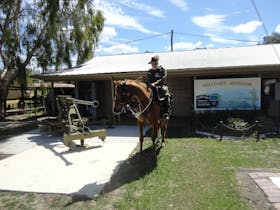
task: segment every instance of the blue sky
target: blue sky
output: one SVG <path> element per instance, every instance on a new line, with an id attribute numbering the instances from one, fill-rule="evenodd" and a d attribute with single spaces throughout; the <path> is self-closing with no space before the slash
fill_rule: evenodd
<path id="1" fill-rule="evenodd" d="M 167 33 L 174 29 L 174 50 L 191 50 L 197 48 L 213 48 L 243 46 L 254 45 L 263 41 L 262 39 L 266 34 L 263 28 L 263 23 L 267 27 L 269 34 L 275 31 L 280 32 L 280 17 L 279 12 L 280 4 L 280 0 L 254 0 L 264 21 L 260 21 L 254 8 L 251 0 L 228 0 L 226 1 L 218 0 L 122 0 L 94 0 L 96 8 L 102 10 L 106 19 L 104 29 L 100 38 L 99 46 L 96 50 L 95 55 L 104 55 L 128 53 L 139 53 L 147 51 L 157 52 L 170 51 L 170 34 L 156 36 L 163 33 Z M 154 38 L 144 40 L 131 43 L 128 41 L 155 36 Z M 252 42 L 244 42 L 224 39 L 248 40 Z M 117 44 L 127 42 L 127 43 L 119 45 Z M 113 47 L 105 47 L 114 45 Z"/>

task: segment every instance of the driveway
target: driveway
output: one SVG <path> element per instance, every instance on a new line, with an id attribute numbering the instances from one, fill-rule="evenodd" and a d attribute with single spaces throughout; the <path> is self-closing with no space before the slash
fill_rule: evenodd
<path id="1" fill-rule="evenodd" d="M 0 142 L 0 153 L 7 154 L 16 154 L 0 161 L 0 190 L 22 191 L 29 192 L 49 193 L 72 194 L 76 194 L 85 196 L 92 198 L 98 195 L 118 167 L 131 153 L 138 143 L 138 131 L 136 126 L 118 126 L 107 130 L 107 137 L 104 143 L 97 138 L 85 139 L 86 148 L 77 148 L 71 151 L 62 143 L 62 138 L 45 134 L 40 134 L 38 130 L 35 130 L 4 140 Z"/>

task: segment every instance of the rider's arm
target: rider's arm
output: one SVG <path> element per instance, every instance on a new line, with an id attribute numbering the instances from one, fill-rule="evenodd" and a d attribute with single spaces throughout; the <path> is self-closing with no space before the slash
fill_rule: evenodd
<path id="1" fill-rule="evenodd" d="M 163 85 L 167 76 L 167 72 L 166 69 L 165 69 L 162 67 L 160 67 L 160 74 L 161 78 L 154 82 L 155 85 Z"/>

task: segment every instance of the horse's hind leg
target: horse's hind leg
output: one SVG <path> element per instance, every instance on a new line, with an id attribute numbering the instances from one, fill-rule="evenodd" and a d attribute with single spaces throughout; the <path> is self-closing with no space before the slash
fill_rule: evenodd
<path id="1" fill-rule="evenodd" d="M 143 149 L 143 124 L 137 121 L 139 133 L 139 137 L 140 149 L 140 153 L 142 153 Z"/>
<path id="2" fill-rule="evenodd" d="M 152 132 L 151 137 L 153 144 L 154 150 L 156 150 L 156 145 L 157 131 L 157 127 L 158 126 L 154 125 L 152 127 Z"/>
<path id="3" fill-rule="evenodd" d="M 162 121 L 161 130 L 161 136 L 162 140 L 161 145 L 163 147 L 165 147 L 165 139 L 167 126 L 167 122 L 165 122 L 165 119 L 163 123 Z"/>

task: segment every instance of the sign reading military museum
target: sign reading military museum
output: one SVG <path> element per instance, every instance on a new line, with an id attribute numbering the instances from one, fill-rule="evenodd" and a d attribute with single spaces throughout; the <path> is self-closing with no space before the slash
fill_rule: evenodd
<path id="1" fill-rule="evenodd" d="M 194 104 L 195 110 L 255 110 L 253 109 L 259 110 L 261 107 L 261 79 L 257 77 L 251 78 L 244 78 L 222 79 L 202 79 L 194 80 Z"/>

